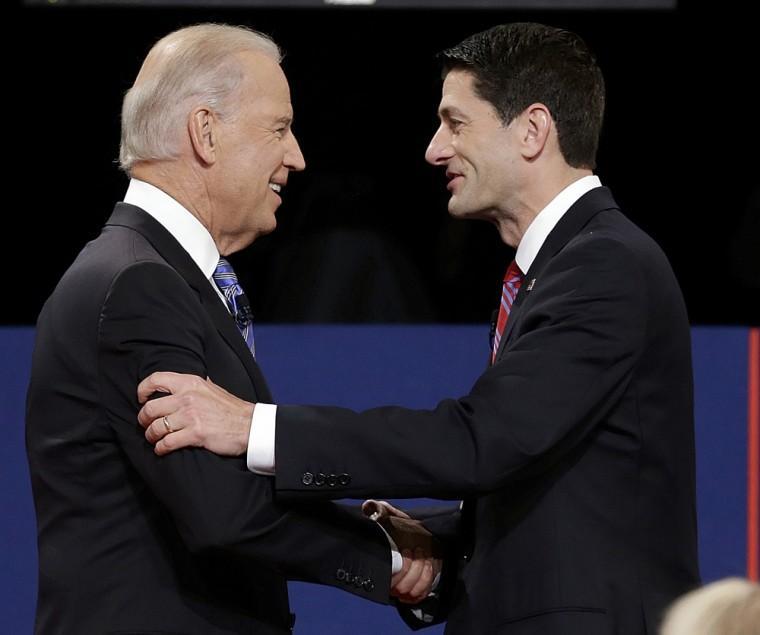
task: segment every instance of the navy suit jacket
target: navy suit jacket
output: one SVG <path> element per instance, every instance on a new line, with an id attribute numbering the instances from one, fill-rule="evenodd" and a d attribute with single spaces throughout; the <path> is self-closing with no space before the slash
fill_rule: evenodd
<path id="1" fill-rule="evenodd" d="M 622 215 L 608 189 L 599 187 L 583 195 L 559 221 L 536 256 L 516 299 L 494 364 L 479 377 L 467 396 L 443 401 L 432 411 L 387 407 L 362 412 L 322 407 L 279 407 L 276 427 L 277 498 L 292 500 L 325 497 L 427 497 L 466 500 L 461 516 L 430 516 L 428 527 L 455 539 L 458 558 L 443 597 L 448 634 L 628 635 L 655 634 L 664 607 L 675 597 L 698 584 L 692 389 L 689 325 L 681 293 L 668 261 L 654 241 Z M 318 484 L 313 472 L 346 474 L 332 487 Z"/>
<path id="2" fill-rule="evenodd" d="M 265 380 L 228 311 L 192 259 L 161 225 L 141 209 L 121 203 L 116 208 L 100 236 L 84 248 L 44 306 L 38 324 L 27 410 L 27 445 L 39 531 L 39 586 L 36 633 L 181 633 L 186 634 L 289 633 L 291 624 L 285 577 L 334 585 L 375 601 L 389 602 L 390 558 L 387 541 L 375 524 L 331 502 L 297 509 L 274 501 L 272 478 L 249 473 L 244 458 L 223 458 L 194 447 L 157 458 L 137 421 L 137 383 L 155 370 L 172 371 L 208 376 L 231 393 L 250 401 L 272 401 Z"/>

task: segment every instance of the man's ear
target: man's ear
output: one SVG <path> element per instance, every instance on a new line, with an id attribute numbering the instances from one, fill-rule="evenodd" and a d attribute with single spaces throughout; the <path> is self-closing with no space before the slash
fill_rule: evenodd
<path id="1" fill-rule="evenodd" d="M 191 144 L 195 153 L 201 161 L 208 165 L 215 163 L 217 159 L 217 154 L 218 148 L 217 143 L 218 121 L 213 111 L 207 107 L 198 107 L 191 112 L 188 121 L 188 131 Z"/>
<path id="2" fill-rule="evenodd" d="M 535 103 L 527 107 L 520 116 L 523 126 L 523 135 L 521 140 L 523 148 L 523 156 L 530 160 L 537 158 L 543 151 L 548 139 L 554 124 L 550 111 L 543 103 Z"/>

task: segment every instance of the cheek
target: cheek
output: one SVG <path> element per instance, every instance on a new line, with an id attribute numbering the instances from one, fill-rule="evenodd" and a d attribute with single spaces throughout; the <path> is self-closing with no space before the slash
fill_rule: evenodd
<path id="1" fill-rule="evenodd" d="M 254 180 L 263 187 L 266 187 L 272 177 L 278 170 L 282 164 L 282 158 L 278 156 L 276 152 L 270 150 L 265 152 L 259 152 L 249 160 L 247 166 L 248 178 Z"/>

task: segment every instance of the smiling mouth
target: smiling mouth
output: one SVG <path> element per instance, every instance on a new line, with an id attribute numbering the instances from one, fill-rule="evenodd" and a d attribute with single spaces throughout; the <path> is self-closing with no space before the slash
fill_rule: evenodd
<path id="1" fill-rule="evenodd" d="M 463 178 L 463 175 L 459 174 L 452 173 L 446 175 L 448 179 L 447 188 L 448 190 L 452 190 L 455 183 L 458 179 Z"/>

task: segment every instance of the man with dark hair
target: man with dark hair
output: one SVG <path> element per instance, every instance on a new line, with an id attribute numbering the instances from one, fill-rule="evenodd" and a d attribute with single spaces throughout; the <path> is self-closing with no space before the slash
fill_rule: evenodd
<path id="1" fill-rule="evenodd" d="M 224 395 L 210 381 L 158 372 L 138 387 L 141 400 L 158 388 L 174 394 L 146 403 L 139 417 L 160 455 L 190 443 L 229 452 L 210 429 L 223 429 L 253 470 L 274 473 L 278 499 L 291 500 L 369 496 L 465 499 L 460 512 L 426 515 L 425 526 L 454 544 L 458 557 L 445 565 L 436 620 L 448 619 L 447 634 L 629 635 L 655 633 L 665 605 L 699 582 L 696 549 L 694 449 L 689 324 L 680 290 L 667 259 L 655 242 L 626 218 L 593 171 L 604 106 L 604 85 L 600 70 L 580 36 L 534 23 L 502 25 L 472 36 L 443 54 L 444 79 L 438 127 L 425 158 L 446 171 L 452 216 L 490 221 L 516 254 L 505 275 L 488 367 L 464 398 L 444 400 L 430 411 L 385 407 L 358 413 L 341 408 L 255 405 Z M 345 477 L 325 487 L 323 475 L 337 472 Z M 176 432 L 166 433 L 160 419 L 168 415 Z M 379 506 L 384 516 L 402 515 L 388 505 Z M 431 609 L 427 606 L 415 616 L 424 619 Z"/>

